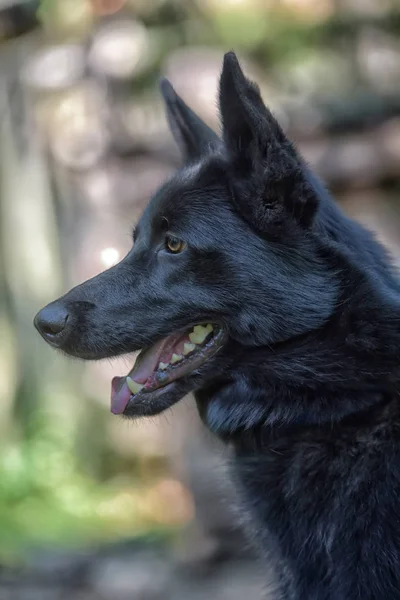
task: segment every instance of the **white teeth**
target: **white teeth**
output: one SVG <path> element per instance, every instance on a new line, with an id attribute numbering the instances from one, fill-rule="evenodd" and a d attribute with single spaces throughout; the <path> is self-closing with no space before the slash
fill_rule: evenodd
<path id="1" fill-rule="evenodd" d="M 126 378 L 126 382 L 130 391 L 133 393 L 131 394 L 136 394 L 143 389 L 144 385 L 141 384 L 134 381 L 131 377 L 127 376 Z"/>
<path id="2" fill-rule="evenodd" d="M 178 355 L 174 353 L 173 352 L 171 359 L 171 364 L 174 364 L 182 360 L 183 358 L 183 356 L 182 355 Z"/>
<path id="3" fill-rule="evenodd" d="M 170 363 L 166 363 L 160 362 L 158 368 L 160 370 L 166 370 L 168 368 L 169 364 Z"/>
<path id="4" fill-rule="evenodd" d="M 193 331 L 189 336 L 190 341 L 195 344 L 199 344 L 203 343 L 207 336 L 213 331 L 213 327 L 212 324 L 207 324 L 206 326 L 202 325 L 198 325 L 193 328 Z"/>
<path id="5" fill-rule="evenodd" d="M 183 353 L 185 356 L 189 354 L 195 350 L 196 346 L 194 343 L 190 343 L 184 343 L 183 352 Z"/>

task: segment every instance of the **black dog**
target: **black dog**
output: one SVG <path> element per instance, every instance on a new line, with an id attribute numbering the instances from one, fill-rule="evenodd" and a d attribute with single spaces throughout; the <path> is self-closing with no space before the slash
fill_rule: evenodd
<path id="1" fill-rule="evenodd" d="M 186 158 L 185 166 L 153 197 L 134 232 L 134 247 L 118 265 L 79 286 L 40 311 L 35 324 L 47 342 L 69 354 L 87 359 L 99 359 L 145 348 L 127 378 L 114 378 L 111 410 L 132 417 L 157 414 L 176 403 L 189 391 L 194 391 L 200 415 L 210 429 L 234 447 L 235 461 L 233 472 L 242 492 L 244 511 L 250 515 L 255 537 L 275 568 L 280 588 L 277 598 L 296 600 L 400 600 L 400 429 L 399 380 L 400 324 L 400 285 L 381 246 L 362 227 L 345 217 L 300 157 L 262 101 L 258 88 L 245 78 L 233 52 L 226 55 L 220 83 L 220 106 L 223 134 L 222 140 L 187 107 L 166 80 L 161 84 L 171 128 Z"/>

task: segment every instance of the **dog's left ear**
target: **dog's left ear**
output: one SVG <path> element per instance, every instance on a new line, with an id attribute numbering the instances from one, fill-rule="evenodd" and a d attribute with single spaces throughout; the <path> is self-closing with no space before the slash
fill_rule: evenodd
<path id="1" fill-rule="evenodd" d="M 162 79 L 160 86 L 161 90 L 166 106 L 169 125 L 173 135 L 180 149 L 185 161 L 192 162 L 200 158 L 212 150 L 221 146 L 221 141 L 217 134 L 200 119 L 186 104 L 175 91 L 170 82 L 166 79 Z"/>
<path id="2" fill-rule="evenodd" d="M 303 162 L 277 122 L 262 100 L 258 86 L 245 77 L 234 52 L 225 55 L 220 82 L 220 110 L 222 122 L 223 137 L 227 151 L 233 189 L 234 200 L 243 216 L 257 229 L 264 231 L 288 218 L 295 218 L 302 226 L 307 227 L 311 225 L 318 203 L 318 197 L 307 176 L 307 170 Z"/>

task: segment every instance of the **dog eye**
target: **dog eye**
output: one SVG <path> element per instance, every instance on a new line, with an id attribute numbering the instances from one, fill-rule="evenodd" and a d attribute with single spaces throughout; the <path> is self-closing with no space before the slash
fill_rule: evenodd
<path id="1" fill-rule="evenodd" d="M 183 251 L 186 247 L 186 243 L 182 240 L 176 237 L 172 236 L 166 236 L 166 247 L 169 252 L 175 254 L 177 254 Z"/>

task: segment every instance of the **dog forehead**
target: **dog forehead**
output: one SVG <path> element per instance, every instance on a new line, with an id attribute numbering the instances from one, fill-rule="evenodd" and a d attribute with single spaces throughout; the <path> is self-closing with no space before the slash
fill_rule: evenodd
<path id="1" fill-rule="evenodd" d="M 218 205 L 222 205 L 225 187 L 222 181 L 218 181 L 213 177 L 208 168 L 208 163 L 200 162 L 185 167 L 176 172 L 172 178 L 158 191 L 151 201 L 150 206 L 149 216 L 151 220 L 158 219 L 164 217 L 169 220 L 183 222 L 200 213 L 205 213 L 209 208 L 218 209 Z"/>

